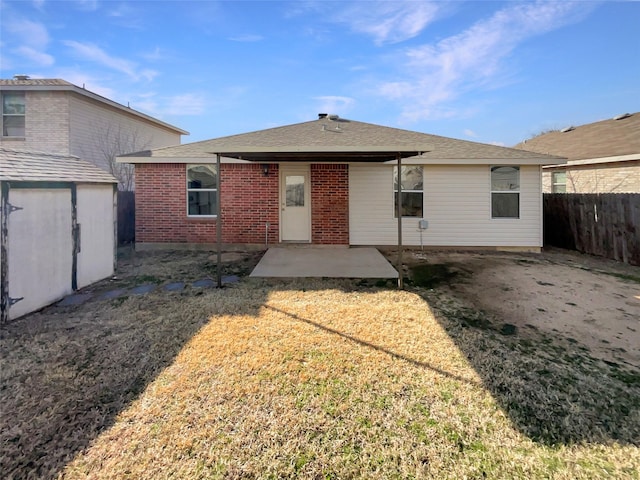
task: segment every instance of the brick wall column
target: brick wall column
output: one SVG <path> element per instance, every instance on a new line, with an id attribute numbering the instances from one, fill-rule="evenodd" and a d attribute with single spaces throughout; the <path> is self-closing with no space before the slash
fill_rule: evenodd
<path id="1" fill-rule="evenodd" d="M 311 179 L 311 204 L 312 226 L 312 243 L 317 244 L 349 245 L 349 201 L 348 164 L 312 164 L 310 169 Z"/>

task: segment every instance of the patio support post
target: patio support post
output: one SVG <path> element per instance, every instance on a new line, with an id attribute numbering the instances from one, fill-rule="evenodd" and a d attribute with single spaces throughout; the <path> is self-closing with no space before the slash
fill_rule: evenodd
<path id="1" fill-rule="evenodd" d="M 217 287 L 222 288 L 221 254 L 222 244 L 222 229 L 220 193 L 221 158 L 221 154 L 216 154 L 216 199 L 217 211 L 216 226 L 217 248 Z"/>
<path id="2" fill-rule="evenodd" d="M 402 165 L 401 164 L 401 160 L 402 156 L 399 152 L 397 155 L 397 208 L 398 238 L 398 251 L 396 265 L 396 269 L 398 272 L 398 288 L 403 289 L 402 256 L 403 252 L 402 237 L 402 195 L 401 172 Z"/>

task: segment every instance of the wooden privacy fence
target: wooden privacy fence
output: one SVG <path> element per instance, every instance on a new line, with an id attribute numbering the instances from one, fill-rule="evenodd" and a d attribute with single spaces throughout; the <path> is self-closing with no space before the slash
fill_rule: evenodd
<path id="1" fill-rule="evenodd" d="M 585 253 L 602 256 L 635 265 L 640 265 L 640 194 L 544 194 L 544 245 L 576 250 Z"/>
<path id="2" fill-rule="evenodd" d="M 122 245 L 135 242 L 135 193 L 130 191 L 118 191 L 117 206 L 118 245 Z"/>

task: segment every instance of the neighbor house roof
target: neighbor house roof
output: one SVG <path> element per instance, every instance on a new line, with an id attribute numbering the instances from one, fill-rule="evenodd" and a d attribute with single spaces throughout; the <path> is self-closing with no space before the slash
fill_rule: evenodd
<path id="1" fill-rule="evenodd" d="M 61 79 L 36 79 L 26 78 L 18 76 L 21 79 L 0 79 L 0 91 L 69 91 L 108 105 L 112 107 L 155 124 L 183 135 L 188 135 L 188 132 L 172 125 L 145 114 L 129 107 L 118 103 L 84 88 L 79 87 L 71 83 Z"/>
<path id="2" fill-rule="evenodd" d="M 627 160 L 632 158 L 623 158 L 630 156 L 640 157 L 640 112 L 632 114 L 626 114 L 610 119 L 542 134 L 518 144 L 515 148 L 567 157 L 570 162 L 591 159 L 603 159 L 607 157 L 624 157 L 619 160 Z"/>
<path id="3" fill-rule="evenodd" d="M 295 154 L 295 159 L 305 159 L 305 153 L 311 154 L 307 159 L 359 160 L 358 153 L 369 154 L 380 162 L 393 159 L 393 152 L 405 152 L 413 156 L 420 155 L 420 159 L 437 161 L 442 160 L 536 160 L 535 163 L 559 163 L 560 158 L 536 153 L 427 134 L 339 118 L 335 116 L 328 116 L 317 120 L 203 141 L 134 153 L 121 156 L 119 161 L 136 163 L 169 161 L 184 158 L 193 159 L 208 158 L 216 154 L 259 161 L 267 161 L 271 158 L 288 159 L 287 154 Z M 269 155 L 256 156 L 260 152 L 265 152 Z"/>
<path id="4" fill-rule="evenodd" d="M 117 183 L 117 179 L 108 173 L 88 162 L 80 159 L 78 157 L 0 147 L 0 181 L 59 182 L 104 183 Z"/>

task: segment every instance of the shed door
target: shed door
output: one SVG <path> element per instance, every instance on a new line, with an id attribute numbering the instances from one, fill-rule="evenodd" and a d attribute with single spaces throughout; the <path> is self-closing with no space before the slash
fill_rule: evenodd
<path id="1" fill-rule="evenodd" d="M 281 167 L 281 185 L 280 189 L 281 205 L 281 240 L 285 242 L 310 242 L 311 238 L 310 225 L 310 215 L 309 166 L 287 165 Z"/>
<path id="2" fill-rule="evenodd" d="M 9 308 L 9 318 L 15 318 L 47 305 L 72 292 L 72 228 L 71 191 L 67 189 L 13 189 L 9 193 L 9 203 L 22 209 L 11 212 L 8 218 L 8 291 L 11 298 L 24 298 Z"/>

